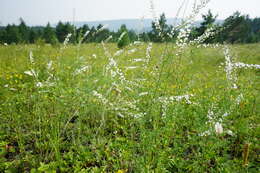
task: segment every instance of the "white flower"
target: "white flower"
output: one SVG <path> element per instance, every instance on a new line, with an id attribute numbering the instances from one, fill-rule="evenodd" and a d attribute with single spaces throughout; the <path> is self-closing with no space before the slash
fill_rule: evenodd
<path id="1" fill-rule="evenodd" d="M 78 69 L 74 72 L 74 75 L 77 75 L 84 72 L 90 68 L 89 66 L 84 66 Z"/>
<path id="2" fill-rule="evenodd" d="M 227 132 L 226 132 L 228 135 L 233 136 L 234 134 L 231 130 L 227 130 Z"/>
<path id="3" fill-rule="evenodd" d="M 108 28 L 108 24 L 107 24 L 103 26 L 99 29 L 98 30 L 96 33 L 98 33 L 102 31 L 107 28 Z"/>
<path id="4" fill-rule="evenodd" d="M 98 55 L 94 54 L 91 56 L 95 59 L 98 57 L 96 56 Z"/>
<path id="5" fill-rule="evenodd" d="M 223 117 L 225 117 L 229 115 L 228 111 L 227 113 L 226 111 L 223 115 Z"/>
<path id="6" fill-rule="evenodd" d="M 47 69 L 50 70 L 51 70 L 52 66 L 52 63 L 54 62 L 50 61 L 49 61 L 47 65 Z"/>
<path id="7" fill-rule="evenodd" d="M 110 40 L 114 37 L 111 35 L 104 41 L 106 43 L 110 41 L 108 40 Z"/>
<path id="8" fill-rule="evenodd" d="M 125 34 L 128 34 L 125 32 L 123 32 L 120 36 L 118 40 L 119 41 L 121 41 Z"/>
<path id="9" fill-rule="evenodd" d="M 143 93 L 139 93 L 139 97 L 140 96 L 148 95 L 148 92 L 141 92 Z"/>
<path id="10" fill-rule="evenodd" d="M 260 69 L 260 65 L 256 64 L 247 64 L 240 62 L 236 63 L 234 63 L 233 66 L 237 68 L 247 68 L 245 69 L 250 68 L 253 69 L 251 68 Z"/>
<path id="11" fill-rule="evenodd" d="M 202 133 L 199 134 L 199 136 L 209 136 L 211 134 L 209 130 L 207 131 L 206 131 Z"/>
<path id="12" fill-rule="evenodd" d="M 146 60 L 139 58 L 137 59 L 133 59 L 133 62 L 142 62 Z"/>
<path id="13" fill-rule="evenodd" d="M 243 94 L 241 94 L 237 97 L 236 102 L 236 104 L 239 105 L 243 99 L 244 99 Z"/>
<path id="14" fill-rule="evenodd" d="M 41 82 L 37 82 L 36 85 L 36 87 L 40 87 L 39 88 L 43 87 L 43 83 Z"/>
<path id="15" fill-rule="evenodd" d="M 30 71 L 25 71 L 24 73 L 30 76 L 32 76 L 37 77 L 37 73 L 33 70 L 28 70 Z"/>
<path id="16" fill-rule="evenodd" d="M 70 38 L 72 35 L 70 32 L 66 37 L 63 43 L 64 47 L 66 47 L 66 46 L 69 42 Z"/>
<path id="17" fill-rule="evenodd" d="M 29 56 L 29 58 L 31 63 L 33 64 L 34 62 L 33 54 L 31 50 Z"/>
<path id="18" fill-rule="evenodd" d="M 87 36 L 90 32 L 91 31 L 86 31 L 83 37 L 84 38 L 88 37 Z"/>
<path id="19" fill-rule="evenodd" d="M 215 130 L 216 134 L 222 134 L 223 133 L 223 129 L 222 124 L 221 125 L 218 121 L 215 125 Z"/>
<path id="20" fill-rule="evenodd" d="M 135 48 L 130 50 L 129 49 L 128 54 L 130 54 L 136 52 L 138 50 Z"/>
<path id="21" fill-rule="evenodd" d="M 114 57 L 117 56 L 121 55 L 124 51 L 122 50 L 118 50 L 114 55 Z"/>
<path id="22" fill-rule="evenodd" d="M 138 66 L 130 66 L 125 68 L 127 69 L 125 70 L 129 70 L 138 68 Z"/>
<path id="23" fill-rule="evenodd" d="M 142 42 L 138 41 L 134 41 L 134 43 L 132 44 L 137 45 L 142 44 Z"/>

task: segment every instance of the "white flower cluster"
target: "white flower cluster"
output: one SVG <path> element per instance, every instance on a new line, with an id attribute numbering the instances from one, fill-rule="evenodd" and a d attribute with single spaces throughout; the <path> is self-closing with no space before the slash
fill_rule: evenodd
<path id="1" fill-rule="evenodd" d="M 97 97 L 101 102 L 103 105 L 108 106 L 112 106 L 112 104 L 101 94 L 94 90 L 92 93 L 93 93 L 93 96 Z"/>
<path id="2" fill-rule="evenodd" d="M 191 30 L 189 26 L 185 26 L 187 27 L 181 29 L 179 32 L 178 36 L 177 37 L 176 43 L 177 47 L 179 47 L 181 49 L 185 48 L 188 44 L 189 42 L 189 37 Z"/>
<path id="3" fill-rule="evenodd" d="M 206 136 L 210 135 L 214 133 L 218 135 L 220 135 L 224 133 L 231 135 L 231 136 L 234 135 L 232 131 L 230 130 L 224 130 L 222 123 L 223 122 L 223 118 L 227 117 L 229 115 L 226 111 L 223 115 L 221 113 L 220 115 L 222 115 L 222 116 L 219 117 L 216 115 L 220 113 L 215 113 L 213 112 L 214 106 L 212 106 L 212 108 L 208 110 L 207 116 L 208 120 L 208 122 L 206 122 L 206 124 L 211 126 L 211 129 L 208 130 L 199 134 L 199 136 Z"/>
<path id="4" fill-rule="evenodd" d="M 150 9 L 152 16 L 153 19 L 155 23 L 156 30 L 160 31 L 159 32 L 159 35 L 161 38 L 162 34 L 162 30 L 159 23 L 158 17 L 157 17 L 155 8 L 153 0 L 150 0 Z"/>
<path id="5" fill-rule="evenodd" d="M 166 112 L 168 108 L 169 104 L 171 104 L 173 102 L 179 102 L 183 100 L 186 100 L 184 101 L 188 104 L 192 104 L 191 100 L 190 102 L 190 97 L 191 97 L 195 96 L 191 94 L 192 95 L 185 95 L 177 96 L 163 97 L 159 97 L 158 101 L 162 103 L 162 116 L 164 117 L 166 116 Z"/>
<path id="6" fill-rule="evenodd" d="M 80 38 L 78 45 L 79 46 L 80 46 L 85 38 L 89 35 L 90 31 L 89 30 L 85 32 L 82 38 Z"/>
<path id="7" fill-rule="evenodd" d="M 132 60 L 134 62 L 145 62 L 145 59 L 141 58 L 137 58 Z"/>
<path id="8" fill-rule="evenodd" d="M 109 100 L 100 93 L 96 92 L 98 91 L 93 91 L 93 96 L 95 96 L 104 106 L 107 110 L 116 111 L 117 114 L 121 117 L 125 117 L 125 115 L 132 116 L 130 117 L 138 118 L 145 115 L 147 113 L 142 113 L 138 107 L 136 106 L 138 102 L 139 101 L 133 100 L 127 100 L 123 97 L 118 97 L 118 99 Z M 111 88 L 113 88 L 117 90 L 116 87 L 118 87 L 114 82 L 109 90 L 109 91 L 114 89 Z M 120 89 L 119 91 L 119 95 L 121 93 Z"/>
<path id="9" fill-rule="evenodd" d="M 232 57 L 231 57 L 229 48 L 226 46 L 224 47 L 225 63 L 225 68 L 226 76 L 228 80 L 231 84 L 231 87 L 235 89 L 237 88 L 236 82 L 237 78 L 234 72 L 234 70 L 238 68 L 247 69 L 260 69 L 260 65 L 256 64 L 247 64 L 240 62 L 233 63 L 232 61 Z"/>
<path id="10" fill-rule="evenodd" d="M 110 41 L 113 37 L 111 34 L 107 39 L 106 38 L 104 42 L 106 43 Z"/>
<path id="11" fill-rule="evenodd" d="M 38 88 L 46 87 L 50 87 L 54 86 L 54 83 L 49 81 L 53 78 L 53 74 L 49 71 L 53 69 L 52 64 L 54 63 L 51 61 L 49 61 L 46 66 L 47 70 L 48 70 L 47 72 L 49 75 L 48 79 L 45 81 L 41 82 L 38 77 L 39 76 L 37 72 L 32 68 L 30 70 L 24 71 L 24 74 L 28 75 L 33 77 L 35 81 L 35 86 Z M 34 65 L 34 61 L 33 54 L 34 53 L 30 52 L 29 57 L 30 62 L 32 66 Z"/>
<path id="12" fill-rule="evenodd" d="M 107 27 L 108 29 L 108 24 L 104 25 L 96 31 L 96 34 L 106 29 Z"/>
<path id="13" fill-rule="evenodd" d="M 151 59 L 151 52 L 153 44 L 151 43 L 149 43 L 146 50 L 146 59 L 144 60 L 145 62 L 145 66 L 146 68 L 149 63 Z"/>
<path id="14" fill-rule="evenodd" d="M 119 41 L 121 41 L 125 34 L 127 34 L 127 32 L 123 32 L 123 34 L 122 32 L 118 40 Z"/>
<path id="15" fill-rule="evenodd" d="M 201 44 L 209 38 L 214 36 L 216 34 L 215 27 L 211 27 L 207 29 L 202 35 L 195 39 L 190 42 L 192 44 Z"/>
<path id="16" fill-rule="evenodd" d="M 32 76 L 36 78 L 38 77 L 38 75 L 32 68 L 31 70 L 25 71 L 23 72 L 26 74 L 30 76 Z"/>
<path id="17" fill-rule="evenodd" d="M 78 75 L 90 69 L 90 66 L 86 66 L 88 65 L 84 66 L 78 69 L 72 74 L 77 75 Z"/>
<path id="18" fill-rule="evenodd" d="M 113 56 L 115 57 L 120 55 L 125 51 L 122 49 L 117 51 L 116 51 Z"/>
<path id="19" fill-rule="evenodd" d="M 126 82 L 126 79 L 124 74 L 120 68 L 118 67 L 117 62 L 113 59 L 115 58 L 110 57 L 112 58 L 109 58 L 109 62 L 106 67 L 106 73 L 111 75 L 112 78 L 118 77 L 121 82 L 122 83 Z"/>
<path id="20" fill-rule="evenodd" d="M 260 65 L 256 64 L 247 64 L 240 62 L 236 63 L 234 63 L 233 66 L 237 68 L 254 69 L 260 69 Z"/>
<path id="21" fill-rule="evenodd" d="M 69 42 L 70 39 L 72 35 L 70 32 L 66 37 L 63 43 L 64 47 L 65 48 Z"/>
<path id="22" fill-rule="evenodd" d="M 130 50 L 129 49 L 128 54 L 130 54 L 135 53 L 137 50 L 137 48 L 134 48 Z"/>
<path id="23" fill-rule="evenodd" d="M 231 88 L 232 88 L 236 89 L 237 87 L 236 83 L 237 77 L 235 75 L 233 67 L 232 58 L 230 54 L 230 51 L 228 47 L 226 45 L 224 48 L 225 64 L 225 68 L 226 76 L 230 84 Z"/>

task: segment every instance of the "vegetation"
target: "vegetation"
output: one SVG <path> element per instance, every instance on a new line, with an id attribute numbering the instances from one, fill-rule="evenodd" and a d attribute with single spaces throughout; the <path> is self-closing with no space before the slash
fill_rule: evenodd
<path id="1" fill-rule="evenodd" d="M 216 17 L 209 11 L 203 18 L 201 25 L 197 27 L 192 24 L 194 17 L 210 0 L 202 0 L 194 5 L 192 15 L 176 26 L 167 26 L 165 14 L 155 18 L 150 32 L 137 35 L 134 31 L 129 31 L 124 24 L 117 32 L 112 32 L 102 25 L 90 28 L 86 25 L 78 29 L 69 23 L 60 23 L 53 29 L 49 23 L 46 27 L 28 27 L 22 19 L 18 26 L 10 25 L 0 28 L 0 60 L 0 172 L 114 172 L 118 173 L 137 172 L 259 172 L 259 114 L 260 96 L 259 92 L 260 44 L 235 44 L 259 42 L 259 19 L 250 19 L 237 12 L 225 20 L 223 24 L 216 24 Z M 154 7 L 151 1 L 151 12 Z"/>
<path id="2" fill-rule="evenodd" d="M 115 44 L 103 44 L 104 48 L 99 44 L 91 44 L 78 46 L 52 47 L 45 45 L 24 45 L 0 46 L 0 122 L 0 161 L 0 172 L 56 172 L 152 172 L 258 172 L 259 121 L 259 69 L 249 68 L 239 68 L 235 70 L 237 88 L 232 86 L 233 81 L 227 77 L 225 69 L 228 65 L 225 60 L 233 53 L 232 63 L 241 62 L 251 64 L 260 64 L 260 44 L 230 46 L 230 55 L 221 53 L 224 47 L 212 48 L 197 48 L 193 46 L 188 47 L 177 55 L 171 53 L 177 51 L 176 45 L 154 44 L 141 44 L 131 45 L 122 50 L 118 50 Z M 249 152 L 245 158 L 245 151 Z M 242 150 L 248 146 L 248 150 Z"/>
<path id="3" fill-rule="evenodd" d="M 142 41 L 146 42 L 150 41 L 159 43 L 164 42 L 175 42 L 178 31 L 174 31 L 175 35 L 172 37 L 174 26 L 167 25 L 166 15 L 162 14 L 158 20 L 153 22 L 151 31 L 142 33 L 139 34 L 132 30 L 128 30 L 125 25 L 122 25 L 120 29 L 116 32 L 107 30 L 103 25 L 91 28 L 87 25 L 77 28 L 71 24 L 59 22 L 55 28 L 52 28 L 48 23 L 46 27 L 28 27 L 21 18 L 18 26 L 14 25 L 10 25 L 0 28 L 0 43 L 4 44 L 5 43 L 9 44 L 16 43 L 36 43 L 39 39 L 51 44 L 63 43 L 67 35 L 70 33 L 72 34 L 71 43 L 77 43 L 82 35 L 89 31 L 89 36 L 81 42 L 84 43 L 92 43 L 94 42 L 99 43 L 106 38 L 113 36 L 108 42 L 117 42 L 122 32 L 122 29 L 128 33 L 130 42 L 137 41 Z M 200 26 L 193 27 L 190 37 L 192 39 L 201 36 L 207 29 L 212 28 L 219 33 L 205 41 L 205 43 L 253 43 L 260 42 L 260 18 L 250 19 L 248 15 L 242 15 L 238 12 L 236 12 L 230 16 L 221 24 L 216 24 L 217 15 L 215 16 L 209 11 L 206 15 L 202 15 L 203 20 Z M 128 40 L 127 36 L 124 37 Z M 120 42 L 119 46 L 121 46 Z"/>

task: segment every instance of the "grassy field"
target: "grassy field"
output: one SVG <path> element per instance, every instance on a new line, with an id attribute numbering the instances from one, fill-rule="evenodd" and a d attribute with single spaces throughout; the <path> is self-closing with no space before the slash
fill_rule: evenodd
<path id="1" fill-rule="evenodd" d="M 230 65 L 230 58 L 232 63 L 241 62 L 248 64 L 260 64 L 260 44 L 219 46 L 215 48 L 198 48 L 194 46 L 179 48 L 172 44 L 138 44 L 130 46 L 121 51 L 117 49 L 115 44 L 89 44 L 85 45 L 50 46 L 46 45 L 16 45 L 0 46 L 0 172 L 115 172 L 119 173 L 136 172 L 259 172 L 260 132 L 259 126 L 260 112 L 260 70 L 256 68 L 241 68 Z"/>

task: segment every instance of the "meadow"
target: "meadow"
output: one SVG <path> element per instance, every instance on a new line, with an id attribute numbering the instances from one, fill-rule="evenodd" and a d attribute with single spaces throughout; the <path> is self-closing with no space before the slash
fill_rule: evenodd
<path id="1" fill-rule="evenodd" d="M 259 65 L 253 64 L 260 64 L 260 44 L 204 46 L 191 45 L 179 47 L 175 44 L 167 43 L 158 44 L 136 42 L 123 49 L 119 49 L 112 43 L 72 45 L 67 44 L 52 46 L 45 44 L 23 45 L 0 45 L 0 172 L 115 172 L 119 173 L 134 172 L 259 172 L 259 139 L 260 131 L 259 127 L 260 109 L 260 74 Z"/>

